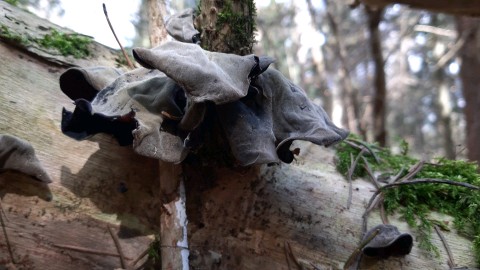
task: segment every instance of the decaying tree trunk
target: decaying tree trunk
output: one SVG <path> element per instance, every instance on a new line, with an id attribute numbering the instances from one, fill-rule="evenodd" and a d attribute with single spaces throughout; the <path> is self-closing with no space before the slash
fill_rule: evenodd
<path id="1" fill-rule="evenodd" d="M 96 43 L 90 45 L 94 54 L 86 59 L 58 56 L 38 48 L 7 45 L 2 37 L 0 47 L 0 132 L 14 135 L 30 141 L 53 182 L 47 187 L 26 176 L 13 172 L 0 173 L 0 190 L 1 204 L 6 213 L 5 226 L 16 269 L 114 269 L 120 267 L 119 254 L 109 233 L 108 225 L 117 233 L 127 266 L 147 249 L 162 222 L 162 230 L 170 229 L 158 214 L 161 208 L 165 214 L 178 215 L 162 200 L 175 189 L 179 177 L 177 167 L 170 172 L 158 166 L 158 161 L 137 155 L 128 147 L 119 147 L 114 138 L 99 134 L 80 142 L 71 139 L 62 134 L 60 127 L 62 107 L 72 108 L 71 100 L 62 94 L 58 86 L 58 77 L 66 68 L 65 64 L 88 66 L 114 66 L 117 53 Z M 190 269 L 288 269 L 293 256 L 305 268 L 340 269 L 359 242 L 364 204 L 370 197 L 374 188 L 370 182 L 360 179 L 353 183 L 352 206 L 347 210 L 348 184 L 335 168 L 334 152 L 306 143 L 293 146 L 302 149 L 297 161 L 290 165 L 254 167 L 234 170 L 221 167 L 185 170 L 188 224 L 189 262 Z M 407 257 L 378 260 L 365 260 L 361 269 L 447 269 L 446 254 L 440 247 L 440 257 L 436 258 L 424 253 L 416 245 Z M 0 23 L 12 30 L 41 32 L 51 28 L 72 33 L 0 1 Z M 475 266 L 470 243 L 453 232 L 444 232 L 458 265 Z M 2 227 L 0 234 L 0 266 L 12 264 Z M 183 248 L 176 238 L 162 241 L 162 256 L 170 256 L 169 251 Z M 171 186 L 158 184 L 164 174 L 176 176 Z M 392 216 L 390 222 L 398 226 L 402 232 L 410 231 L 405 223 Z M 369 221 L 370 227 L 381 222 L 375 212 Z M 433 235 L 435 245 L 443 245 L 437 237 Z M 293 255 L 284 249 L 290 244 Z M 180 269 L 171 263 L 171 269 Z M 442 216 L 440 220 L 451 220 Z"/>

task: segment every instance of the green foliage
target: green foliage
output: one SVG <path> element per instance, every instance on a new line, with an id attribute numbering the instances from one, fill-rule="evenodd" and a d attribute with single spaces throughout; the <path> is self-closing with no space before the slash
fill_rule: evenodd
<path id="1" fill-rule="evenodd" d="M 14 6 L 18 6 L 19 4 L 19 0 L 4 0 L 9 4 Z"/>
<path id="2" fill-rule="evenodd" d="M 477 261 L 480 265 L 480 217 L 480 192 L 471 190 L 463 187 L 444 184 L 427 183 L 420 185 L 406 185 L 384 191 L 384 203 L 387 213 L 399 212 L 410 226 L 416 228 L 420 247 L 437 255 L 439 250 L 431 243 L 432 226 L 436 225 L 445 230 L 449 228 L 446 224 L 429 218 L 429 213 L 434 210 L 454 217 L 454 226 L 460 233 L 472 239 Z M 438 160 L 433 164 L 427 163 L 413 178 L 435 178 L 468 183 L 473 185 L 480 186 L 480 177 L 476 163 L 454 160 L 448 160 L 443 158 Z M 376 164 L 372 156 L 365 156 L 374 171 L 380 173 L 386 172 L 390 175 L 396 175 L 402 168 L 407 169 L 419 161 L 405 155 L 409 146 L 402 142 L 402 155 L 393 155 L 389 150 L 371 145 L 381 159 L 381 164 Z M 338 148 L 338 156 L 339 160 L 337 168 L 342 174 L 346 174 L 349 166 L 351 153 L 356 157 L 360 151 L 342 141 Z M 360 160 L 354 175 L 358 177 L 365 176 L 365 171 Z"/>
<path id="3" fill-rule="evenodd" d="M 46 48 L 53 48 L 59 51 L 63 56 L 71 55 L 77 58 L 83 58 L 89 56 L 90 52 L 88 46 L 91 42 L 90 38 L 85 37 L 75 34 L 68 34 L 59 32 L 56 30 L 52 30 L 50 34 L 45 35 L 42 39 L 37 39 L 36 43 Z"/>
<path id="4" fill-rule="evenodd" d="M 53 28 L 50 33 L 51 34 L 47 34 L 42 38 L 33 38 L 26 35 L 21 35 L 16 33 L 12 31 L 5 25 L 0 25 L 0 37 L 10 42 L 24 46 L 28 46 L 35 43 L 45 48 L 54 49 L 60 52 L 63 56 L 71 55 L 77 58 L 83 58 L 89 56 L 90 52 L 88 46 L 91 42 L 90 38 L 85 37 L 75 34 L 68 34 L 59 32 Z"/>
<path id="5" fill-rule="evenodd" d="M 25 46 L 29 45 L 30 43 L 29 39 L 27 37 L 19 35 L 11 31 L 10 31 L 8 27 L 4 25 L 1 25 L 0 28 L 0 38 L 4 39 L 11 42 Z"/>
<path id="6" fill-rule="evenodd" d="M 374 144 L 369 144 L 365 142 L 364 143 L 374 150 L 381 162 L 377 163 L 373 155 L 368 152 L 364 152 L 363 156 L 366 158 L 373 171 L 382 172 L 384 176 L 388 176 L 397 174 L 402 169 L 410 166 L 414 164 L 415 160 L 405 155 L 393 155 L 389 148 L 382 148 Z M 337 169 L 341 174 L 347 175 L 348 169 L 350 167 L 351 157 L 356 158 L 360 151 L 360 150 L 351 146 L 345 142 L 341 142 L 337 147 L 337 157 L 338 155 Z M 359 161 L 352 176 L 353 179 L 360 177 L 365 177 L 367 172 L 363 166 L 363 161 L 359 160 Z M 351 134 L 347 139 L 355 140 L 359 140 L 357 136 Z"/>
<path id="7" fill-rule="evenodd" d="M 150 243 L 148 251 L 148 260 L 151 260 L 154 264 L 158 264 L 158 262 L 161 266 L 161 248 L 160 237 L 157 235 L 155 235 L 155 240 Z"/>

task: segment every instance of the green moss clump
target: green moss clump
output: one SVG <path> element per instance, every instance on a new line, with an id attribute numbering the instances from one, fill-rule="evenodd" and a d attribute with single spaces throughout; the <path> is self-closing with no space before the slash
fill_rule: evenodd
<path id="1" fill-rule="evenodd" d="M 70 34 L 62 33 L 54 29 L 52 29 L 50 33 L 45 35 L 43 38 L 33 38 L 26 35 L 22 35 L 12 32 L 6 25 L 0 25 L 0 38 L 18 45 L 29 46 L 33 43 L 37 44 L 42 47 L 57 50 L 64 56 L 72 55 L 76 58 L 82 58 L 90 56 L 89 45 L 92 41 L 91 39 L 77 34 Z"/>
<path id="2" fill-rule="evenodd" d="M 83 58 L 89 56 L 90 52 L 88 46 L 91 42 L 91 38 L 84 37 L 77 34 L 68 34 L 59 32 L 56 30 L 52 30 L 51 33 L 46 35 L 42 38 L 36 40 L 36 43 L 46 48 L 53 48 L 57 50 L 64 56 L 72 55 L 76 58 Z"/>
<path id="3" fill-rule="evenodd" d="M 390 189 L 384 191 L 384 203 L 387 213 L 391 214 L 397 211 L 406 221 L 412 227 L 416 228 L 420 247 L 438 255 L 438 249 L 431 241 L 432 228 L 436 225 L 444 229 L 449 228 L 444 223 L 429 218 L 429 212 L 435 211 L 449 215 L 454 218 L 454 227 L 462 234 L 472 239 L 477 261 L 480 265 L 480 215 L 480 192 L 458 186 L 443 184 L 428 183 L 420 185 L 405 185 Z M 473 185 L 480 186 L 480 177 L 477 164 L 465 161 L 442 159 L 437 159 L 434 164 L 427 163 L 422 168 L 413 178 L 435 178 L 468 183 Z M 380 148 L 374 145 L 368 145 L 376 151 L 381 160 L 380 164 L 376 163 L 374 158 L 365 151 L 365 156 L 374 171 L 380 173 L 387 173 L 387 175 L 396 175 L 403 167 L 405 175 L 410 167 L 419 161 L 407 156 L 408 145 L 402 145 L 402 155 L 393 155 L 388 149 Z M 350 165 L 350 154 L 356 157 L 360 151 L 342 141 L 337 150 L 339 161 L 336 167 L 342 174 L 346 174 Z M 362 177 L 367 174 L 360 159 L 353 177 Z"/>
<path id="4" fill-rule="evenodd" d="M 0 28 L 0 38 L 4 39 L 7 41 L 14 42 L 12 43 L 19 44 L 24 46 L 28 46 L 31 43 L 29 39 L 27 37 L 11 32 L 7 26 L 3 25 L 1 25 Z"/>
<path id="5" fill-rule="evenodd" d="M 245 52 L 246 51 L 251 52 L 251 50 L 256 41 L 253 33 L 256 31 L 256 25 L 255 21 L 256 13 L 256 9 L 255 4 L 253 0 L 247 0 L 247 10 L 249 10 L 249 14 L 244 14 L 232 11 L 232 4 L 230 1 L 226 1 L 222 11 L 218 13 L 216 24 L 216 29 L 221 30 L 226 25 L 231 28 L 231 30 L 228 36 L 225 36 L 225 42 L 230 48 L 235 49 L 242 48 L 246 48 Z"/>
<path id="6" fill-rule="evenodd" d="M 372 170 L 382 172 L 384 177 L 388 176 L 395 175 L 403 168 L 407 168 L 416 163 L 416 160 L 406 155 L 406 153 L 401 155 L 395 155 L 391 153 L 390 149 L 386 148 L 382 148 L 374 144 L 370 144 L 363 142 L 367 145 L 375 152 L 381 163 L 377 163 L 375 157 L 368 152 L 364 152 L 363 156 L 365 157 L 372 169 Z M 337 147 L 337 153 L 338 159 L 337 166 L 337 170 L 344 175 L 347 175 L 351 160 L 351 154 L 355 160 L 361 150 L 353 147 L 345 142 L 341 142 Z M 359 161 L 352 175 L 352 179 L 360 177 L 365 177 L 367 173 L 363 165 L 363 161 L 359 160 Z M 347 138 L 354 141 L 358 141 L 359 137 L 355 135 L 351 135 Z"/>
<path id="7" fill-rule="evenodd" d="M 160 239 L 159 235 L 155 235 L 155 237 L 154 241 L 151 242 L 148 249 L 148 260 L 149 260 L 154 264 L 160 264 L 161 266 L 161 246 Z"/>
<path id="8" fill-rule="evenodd" d="M 6 0 L 4 1 L 11 5 L 16 6 L 20 5 L 19 4 L 19 0 Z"/>

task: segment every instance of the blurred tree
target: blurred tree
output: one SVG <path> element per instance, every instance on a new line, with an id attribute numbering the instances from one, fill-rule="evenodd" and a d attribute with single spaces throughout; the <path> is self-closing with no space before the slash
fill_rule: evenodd
<path id="1" fill-rule="evenodd" d="M 373 109 L 372 113 L 373 119 L 373 125 L 374 141 L 378 142 L 380 146 L 386 146 L 387 140 L 386 117 L 386 105 L 387 101 L 385 73 L 384 66 L 384 61 L 379 26 L 382 19 L 383 8 L 371 8 L 367 6 L 365 8 L 368 20 L 369 42 L 375 70 L 374 79 L 374 91 L 372 103 L 373 103 Z"/>
<path id="2" fill-rule="evenodd" d="M 459 55 L 461 59 L 460 76 L 462 83 L 463 94 L 466 102 L 464 111 L 466 120 L 466 143 L 468 151 L 468 158 L 473 161 L 480 163 L 480 143 L 477 141 L 480 137 L 480 115 L 479 111 L 480 105 L 480 92 L 478 88 L 480 84 L 480 76 L 477 74 L 480 69 L 480 19 L 476 18 L 462 17 L 458 17 L 456 20 L 459 38 L 465 40 L 464 44 L 460 49 Z"/>

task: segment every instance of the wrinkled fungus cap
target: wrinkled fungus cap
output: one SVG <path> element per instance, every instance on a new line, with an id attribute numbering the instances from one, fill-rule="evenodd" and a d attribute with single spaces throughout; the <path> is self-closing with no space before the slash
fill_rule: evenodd
<path id="1" fill-rule="evenodd" d="M 98 84 L 95 80 L 106 81 L 96 69 L 77 69 L 62 75 L 61 90 L 69 96 L 76 99 L 77 107 L 73 113 L 63 110 L 62 129 L 65 135 L 81 140 L 100 132 L 112 134 L 123 145 L 131 144 L 138 154 L 175 163 L 183 161 L 189 152 L 202 146 L 203 124 L 213 120 L 208 118 L 215 114 L 230 149 L 238 165 L 267 164 L 293 161 L 293 154 L 289 148 L 294 140 L 306 140 L 319 145 L 329 146 L 339 142 L 348 136 L 348 131 L 336 127 L 322 108 L 311 101 L 302 89 L 291 82 L 275 69 L 268 67 L 274 61 L 271 57 L 244 56 L 206 51 L 194 44 L 171 41 L 152 49 L 138 48 L 133 50 L 134 57 L 143 67 L 122 74 L 111 80 L 112 70 L 104 69 L 105 75 L 111 82 L 95 93 Z"/>
<path id="2" fill-rule="evenodd" d="M 382 224 L 373 228 L 365 235 L 364 239 L 367 239 L 372 233 L 378 229 L 379 231 L 378 235 L 373 238 L 362 250 L 364 255 L 371 257 L 383 258 L 387 258 L 391 256 L 403 256 L 409 254 L 412 248 L 413 244 L 413 238 L 410 234 L 406 233 L 400 233 L 397 227 L 392 225 L 386 225 Z"/>

